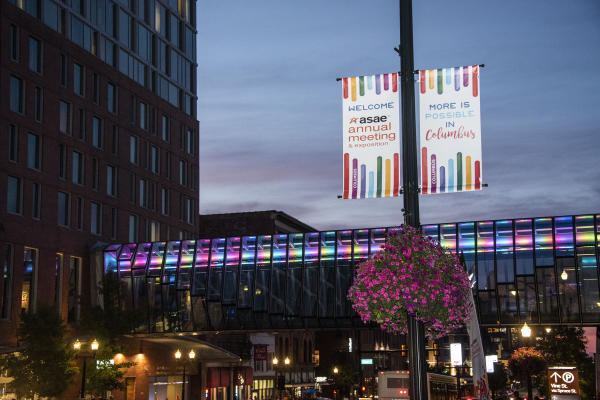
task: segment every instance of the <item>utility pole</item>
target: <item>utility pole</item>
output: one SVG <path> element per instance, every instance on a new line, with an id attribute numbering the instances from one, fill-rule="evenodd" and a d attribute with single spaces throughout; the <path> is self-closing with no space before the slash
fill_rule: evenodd
<path id="1" fill-rule="evenodd" d="M 399 0 L 400 8 L 400 45 L 398 51 L 401 58 L 401 92 L 402 114 L 402 142 L 405 224 L 418 228 L 420 225 L 419 212 L 416 127 L 415 112 L 413 35 L 412 12 L 412 0 Z M 410 380 L 410 398 L 416 400 L 427 400 L 427 382 L 425 364 L 425 346 L 424 325 L 413 316 L 408 316 L 408 328 Z"/>

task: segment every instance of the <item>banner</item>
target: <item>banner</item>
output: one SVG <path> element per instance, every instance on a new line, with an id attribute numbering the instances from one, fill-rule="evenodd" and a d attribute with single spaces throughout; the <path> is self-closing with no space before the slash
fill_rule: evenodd
<path id="1" fill-rule="evenodd" d="M 470 306 L 470 319 L 466 324 L 467 331 L 469 336 L 473 382 L 475 393 L 475 397 L 480 400 L 484 400 L 488 399 L 488 382 L 483 348 L 475 303 L 474 302 L 473 292 L 471 289 L 469 298 Z"/>
<path id="2" fill-rule="evenodd" d="M 482 186 L 482 163 L 479 83 L 479 66 L 465 66 L 461 67 L 419 71 L 420 144 L 421 148 L 421 194 L 427 194 L 479 190 Z"/>
<path id="3" fill-rule="evenodd" d="M 400 159 L 399 98 L 398 73 L 343 78 L 343 199 L 390 197 L 400 196 Z"/>

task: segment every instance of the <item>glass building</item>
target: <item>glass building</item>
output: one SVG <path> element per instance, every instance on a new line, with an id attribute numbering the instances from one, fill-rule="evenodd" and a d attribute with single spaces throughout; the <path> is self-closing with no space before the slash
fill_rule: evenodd
<path id="1" fill-rule="evenodd" d="M 364 229 L 145 243 L 114 244 L 105 248 L 102 256 L 104 272 L 119 279 L 121 307 L 139 310 L 141 319 L 134 330 L 141 332 L 306 328 L 356 327 L 362 324 L 352 310 L 346 294 L 353 277 L 354 266 L 380 250 L 388 234 L 399 228 Z M 439 241 L 443 247 L 462 256 L 473 280 L 481 325 L 490 327 L 545 324 L 566 324 L 594 326 L 600 322 L 600 304 L 598 274 L 600 215 L 568 216 L 467 222 L 422 226 L 424 233 Z"/>
<path id="2" fill-rule="evenodd" d="M 196 116 L 196 0 L 51 0 L 8 0 L 17 6 L 103 61 L 178 108 L 192 116 Z"/>

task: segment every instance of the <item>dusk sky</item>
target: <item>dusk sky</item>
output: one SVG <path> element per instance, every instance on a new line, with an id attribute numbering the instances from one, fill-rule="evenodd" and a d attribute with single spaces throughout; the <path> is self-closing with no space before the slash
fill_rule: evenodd
<path id="1" fill-rule="evenodd" d="M 400 225 L 402 221 L 402 198 L 346 200 L 336 198 L 342 193 L 342 88 L 336 77 L 364 75 L 399 71 L 400 59 L 392 49 L 399 44 L 399 14 L 397 1 L 314 0 L 298 1 L 264 0 L 248 1 L 199 0 L 198 5 L 198 118 L 200 122 L 200 210 L 202 214 L 276 209 L 283 211 L 320 230 Z M 440 0 L 414 0 L 413 5 L 415 68 L 422 69 L 485 63 L 480 73 L 483 157 L 483 182 L 490 186 L 479 192 L 420 196 L 421 223 L 600 213 L 600 4 L 597 0 L 493 1 L 470 0 L 451 2 Z"/>

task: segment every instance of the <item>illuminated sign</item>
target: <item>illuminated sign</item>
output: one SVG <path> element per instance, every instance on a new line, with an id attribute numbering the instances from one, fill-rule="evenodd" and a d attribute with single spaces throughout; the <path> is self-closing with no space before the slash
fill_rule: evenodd
<path id="1" fill-rule="evenodd" d="M 460 366 L 463 364 L 462 355 L 462 347 L 461 343 L 451 343 L 450 345 L 451 359 L 451 364 L 455 366 Z"/>
<path id="2" fill-rule="evenodd" d="M 373 359 L 371 358 L 361 358 L 361 365 L 373 365 Z"/>
<path id="3" fill-rule="evenodd" d="M 550 393 L 552 395 L 580 395 L 578 371 L 575 367 L 550 367 L 548 370 L 548 378 Z"/>
<path id="4" fill-rule="evenodd" d="M 494 363 L 498 362 L 498 358 L 497 355 L 487 355 L 489 356 L 485 356 L 486 370 L 487 373 L 493 373 L 494 371 Z"/>

